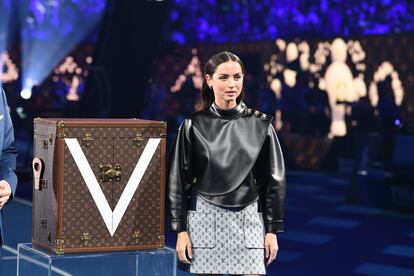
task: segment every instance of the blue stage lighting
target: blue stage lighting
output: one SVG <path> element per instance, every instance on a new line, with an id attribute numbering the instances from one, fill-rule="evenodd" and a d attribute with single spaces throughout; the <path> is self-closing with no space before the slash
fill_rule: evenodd
<path id="1" fill-rule="evenodd" d="M 186 0 L 173 0 L 171 4 L 171 11 L 169 33 L 169 39 L 182 44 L 198 42 L 219 43 L 270 40 L 280 37 L 310 36 L 329 37 L 355 35 L 412 32 L 414 28 L 414 2 L 405 0 L 364 0 L 352 1 L 314 0 L 310 1 L 296 0 L 229 1 L 217 0 L 200 1 Z"/>
<path id="2" fill-rule="evenodd" d="M 93 30 L 100 21 L 106 4 L 106 0 L 62 0 L 58 1 L 52 0 L 21 0 L 20 10 L 21 20 L 22 60 L 22 82 L 25 83 L 29 81 L 35 84 L 40 84 L 63 58 L 86 36 Z M 30 87 L 23 85 L 24 90 Z"/>

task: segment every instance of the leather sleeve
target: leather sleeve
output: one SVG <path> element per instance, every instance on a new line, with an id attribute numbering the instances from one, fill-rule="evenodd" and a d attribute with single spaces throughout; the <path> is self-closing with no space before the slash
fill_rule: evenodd
<path id="1" fill-rule="evenodd" d="M 168 186 L 169 213 L 170 217 L 170 230 L 178 232 L 186 231 L 188 205 L 190 188 L 193 180 L 192 165 L 192 147 L 189 135 L 191 124 L 191 119 L 186 119 L 180 127 L 176 142 L 173 151 L 170 168 Z"/>
<path id="2" fill-rule="evenodd" d="M 284 161 L 282 151 L 273 126 L 269 124 L 267 136 L 263 144 L 254 168 L 253 170 L 256 181 L 259 187 L 260 201 L 262 208 L 265 229 L 266 233 L 284 232 L 284 225 L 283 221 L 284 217 L 284 204 L 286 192 L 286 182 Z"/>

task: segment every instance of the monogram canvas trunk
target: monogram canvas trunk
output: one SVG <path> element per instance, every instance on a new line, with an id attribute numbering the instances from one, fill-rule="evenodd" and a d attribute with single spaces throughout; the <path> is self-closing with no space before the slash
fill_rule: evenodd
<path id="1" fill-rule="evenodd" d="M 149 249 L 164 247 L 165 171 L 166 147 L 166 123 L 154 121 L 133 119 L 48 119 L 38 118 L 34 120 L 33 205 L 32 241 L 34 245 L 46 248 L 58 254 L 80 252 Z"/>

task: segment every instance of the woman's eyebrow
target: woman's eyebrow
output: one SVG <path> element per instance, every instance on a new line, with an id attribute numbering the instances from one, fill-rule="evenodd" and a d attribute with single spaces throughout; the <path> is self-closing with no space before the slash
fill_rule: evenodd
<path id="1" fill-rule="evenodd" d="M 229 76 L 229 74 L 224 73 L 220 73 L 219 76 Z M 239 72 L 234 74 L 232 75 L 240 75 L 243 73 Z"/>

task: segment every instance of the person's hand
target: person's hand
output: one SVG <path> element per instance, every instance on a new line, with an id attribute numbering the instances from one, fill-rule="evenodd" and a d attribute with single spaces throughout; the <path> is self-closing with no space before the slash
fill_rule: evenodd
<path id="1" fill-rule="evenodd" d="M 177 237 L 176 250 L 178 254 L 178 257 L 180 261 L 186 264 L 191 264 L 192 254 L 192 247 L 190 239 L 188 233 L 185 231 L 178 233 Z M 188 255 L 188 259 L 186 253 L 186 251 Z"/>
<path id="2" fill-rule="evenodd" d="M 265 257 L 267 260 L 267 266 L 271 264 L 276 258 L 278 250 L 278 245 L 277 238 L 276 234 L 272 233 L 267 233 L 265 237 Z"/>
<path id="3" fill-rule="evenodd" d="M 9 199 L 11 195 L 11 188 L 9 184 L 6 181 L 2 180 L 0 182 L 0 209 L 6 204 Z"/>

